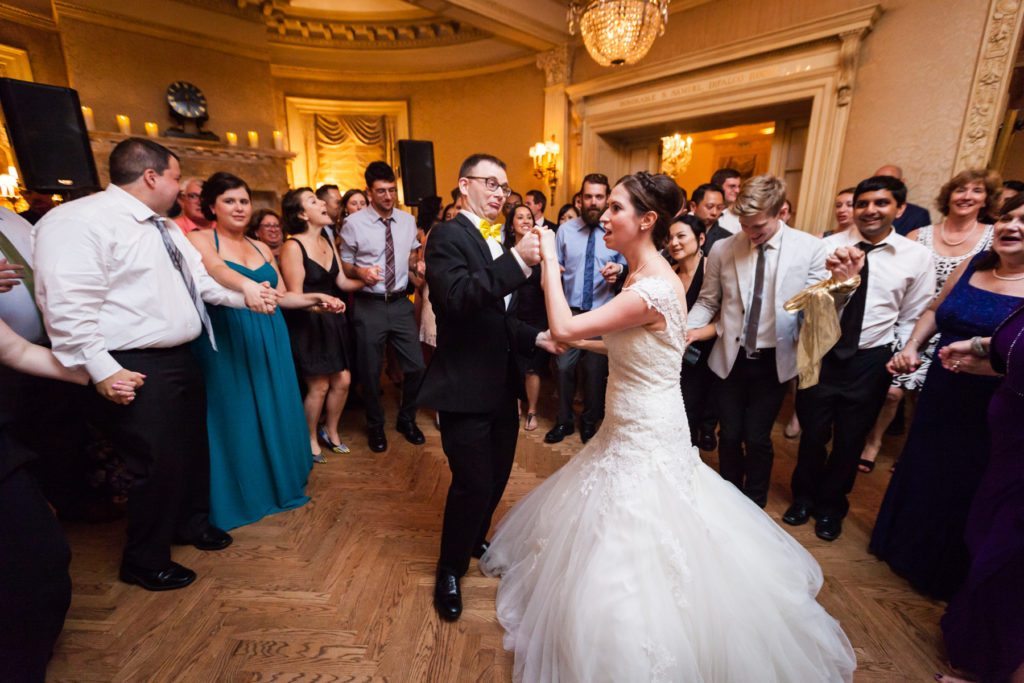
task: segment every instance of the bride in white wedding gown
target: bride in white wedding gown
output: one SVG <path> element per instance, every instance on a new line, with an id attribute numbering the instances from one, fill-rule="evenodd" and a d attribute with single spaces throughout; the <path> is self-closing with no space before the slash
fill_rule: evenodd
<path id="1" fill-rule="evenodd" d="M 602 335 L 610 359 L 605 419 L 598 433 L 576 456 L 523 499 L 502 520 L 480 565 L 485 574 L 502 576 L 497 598 L 497 616 L 505 630 L 505 648 L 515 651 L 514 680 L 549 683 L 644 682 L 816 683 L 853 680 L 854 652 L 838 623 L 814 600 L 822 584 L 822 572 L 812 556 L 749 499 L 702 462 L 691 443 L 678 381 L 685 336 L 685 298 L 680 282 L 654 246 L 681 202 L 678 189 L 668 177 L 643 173 L 624 178 L 610 194 L 609 208 L 602 217 L 607 245 L 626 256 L 632 275 L 621 295 L 599 309 L 573 317 L 562 293 L 551 231 L 541 230 L 549 321 L 554 339 L 577 340 Z"/>

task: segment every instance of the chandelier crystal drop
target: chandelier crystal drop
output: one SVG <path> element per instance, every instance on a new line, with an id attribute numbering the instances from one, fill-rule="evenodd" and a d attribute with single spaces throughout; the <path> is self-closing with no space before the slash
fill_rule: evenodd
<path id="1" fill-rule="evenodd" d="M 602 66 L 617 66 L 636 63 L 646 55 L 656 38 L 663 34 L 668 17 L 669 0 L 576 0 L 570 4 L 568 15 L 570 34 L 575 35 L 577 30 L 582 34 L 584 43 L 591 57 Z"/>

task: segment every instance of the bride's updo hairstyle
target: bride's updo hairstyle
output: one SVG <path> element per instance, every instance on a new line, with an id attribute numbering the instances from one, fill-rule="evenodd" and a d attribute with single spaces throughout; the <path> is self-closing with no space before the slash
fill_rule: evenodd
<path id="1" fill-rule="evenodd" d="M 664 174 L 651 174 L 645 171 L 621 177 L 616 184 L 622 186 L 629 196 L 631 204 L 639 216 L 649 212 L 655 212 L 657 219 L 651 231 L 651 237 L 655 245 L 662 245 L 668 238 L 670 225 L 682 206 L 682 191 L 672 178 Z"/>

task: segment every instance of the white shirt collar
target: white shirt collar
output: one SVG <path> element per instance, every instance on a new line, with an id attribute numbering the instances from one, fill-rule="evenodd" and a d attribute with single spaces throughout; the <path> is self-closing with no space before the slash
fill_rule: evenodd
<path id="1" fill-rule="evenodd" d="M 141 223 L 149 221 L 158 214 L 134 196 L 115 184 L 109 184 L 105 191 L 114 201 L 122 205 L 127 209 L 134 219 Z"/>

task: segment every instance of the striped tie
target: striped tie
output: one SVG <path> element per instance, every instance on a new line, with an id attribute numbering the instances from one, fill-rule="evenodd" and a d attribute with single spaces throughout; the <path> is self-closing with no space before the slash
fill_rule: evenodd
<path id="1" fill-rule="evenodd" d="M 394 218 L 380 218 L 381 222 L 385 224 L 385 288 L 387 293 L 394 292 L 396 285 L 395 249 L 392 228 Z"/>
<path id="2" fill-rule="evenodd" d="M 166 226 L 165 219 L 159 216 L 153 216 L 150 220 L 155 224 L 159 231 L 169 257 L 175 269 L 179 272 L 196 309 L 213 349 L 217 350 L 212 324 L 209 317 L 204 303 L 194 281 L 191 273 L 184 262 L 184 257 L 173 241 Z"/>

